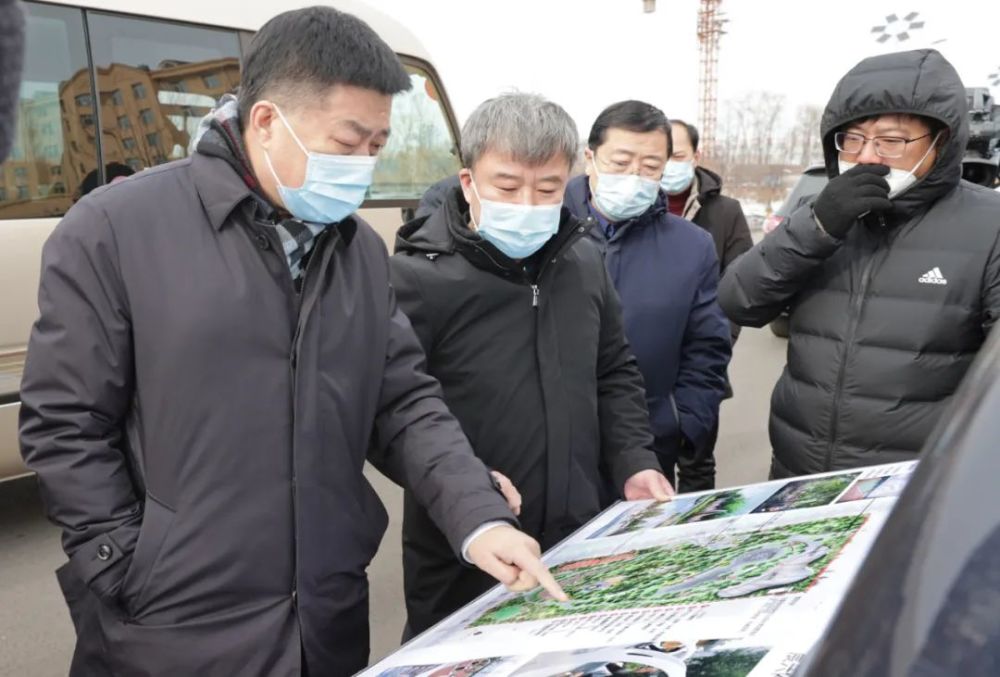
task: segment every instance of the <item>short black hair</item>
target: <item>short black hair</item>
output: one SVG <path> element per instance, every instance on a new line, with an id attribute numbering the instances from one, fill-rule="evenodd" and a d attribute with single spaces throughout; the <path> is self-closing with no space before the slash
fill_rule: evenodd
<path id="1" fill-rule="evenodd" d="M 673 119 L 669 122 L 673 125 L 683 126 L 687 132 L 692 148 L 693 153 L 698 151 L 700 139 L 699 129 L 692 124 L 680 119 Z"/>
<path id="2" fill-rule="evenodd" d="M 638 133 L 645 133 L 661 129 L 667 136 L 667 150 L 668 158 L 673 152 L 673 144 L 670 123 L 662 110 L 650 104 L 635 100 L 628 100 L 613 104 L 602 111 L 592 126 L 588 140 L 588 145 L 592 152 L 605 142 L 608 129 L 616 128 Z"/>
<path id="3" fill-rule="evenodd" d="M 850 120 L 839 127 L 836 131 L 844 131 L 852 126 L 864 124 L 877 120 L 882 117 L 895 115 L 912 118 L 921 121 L 928 126 L 929 132 L 932 136 L 936 136 L 944 131 L 950 131 L 948 124 L 937 118 L 914 113 L 901 113 L 887 112 L 883 113 L 874 114 Z M 946 134 L 944 138 L 939 139 L 939 143 L 943 143 L 946 139 Z"/>
<path id="4" fill-rule="evenodd" d="M 254 104 L 276 92 L 289 93 L 304 86 L 322 90 L 338 84 L 357 86 L 390 95 L 409 89 L 411 85 L 409 76 L 396 54 L 366 23 L 354 16 L 324 5 L 283 12 L 270 20 L 255 34 L 242 68 L 239 95 L 240 120 L 245 125 Z"/>

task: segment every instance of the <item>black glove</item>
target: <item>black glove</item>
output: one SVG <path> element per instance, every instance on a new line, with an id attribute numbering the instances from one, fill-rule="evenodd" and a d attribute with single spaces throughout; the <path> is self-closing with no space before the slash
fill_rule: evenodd
<path id="1" fill-rule="evenodd" d="M 813 204 L 813 214 L 824 231 L 834 238 L 843 239 L 852 226 L 867 213 L 891 210 L 892 204 L 888 198 L 889 186 L 884 177 L 890 173 L 890 167 L 883 165 L 861 164 L 830 180 Z"/>

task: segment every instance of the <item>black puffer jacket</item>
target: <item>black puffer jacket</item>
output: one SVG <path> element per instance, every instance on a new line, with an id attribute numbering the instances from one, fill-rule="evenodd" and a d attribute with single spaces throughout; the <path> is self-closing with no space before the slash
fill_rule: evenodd
<path id="1" fill-rule="evenodd" d="M 943 122 L 951 132 L 929 174 L 894 201 L 894 210 L 880 218 L 870 217 L 850 230 L 843 242 L 830 237 L 817 226 L 808 203 L 793 213 L 789 222 L 728 268 L 720 287 L 720 303 L 732 320 L 744 325 L 763 326 L 787 307 L 790 311 L 789 361 L 773 393 L 770 423 L 775 475 L 786 476 L 912 459 L 919 451 L 1000 313 L 1000 194 L 960 180 L 961 157 L 969 134 L 964 86 L 952 66 L 935 50 L 921 50 L 867 58 L 841 79 L 824 114 L 821 131 L 829 176 L 838 174 L 833 134 L 847 122 L 872 115 L 897 112 L 922 115 Z"/>

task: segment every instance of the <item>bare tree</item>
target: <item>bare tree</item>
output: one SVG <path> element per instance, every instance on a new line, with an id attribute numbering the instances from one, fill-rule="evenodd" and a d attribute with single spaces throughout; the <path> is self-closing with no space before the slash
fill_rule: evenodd
<path id="1" fill-rule="evenodd" d="M 459 166 L 456 150 L 439 104 L 428 96 L 424 87 L 418 86 L 406 92 L 398 95 L 394 103 L 392 121 L 393 133 L 388 144 L 381 154 L 376 171 L 375 188 L 382 197 L 404 197 L 419 193 L 438 180 L 456 172 Z"/>
<path id="2" fill-rule="evenodd" d="M 772 92 L 754 91 L 724 105 L 720 128 L 717 158 L 719 169 L 730 192 L 738 196 L 769 204 L 780 197 L 791 147 L 797 138 L 789 135 L 783 123 L 785 108 L 785 96 Z"/>
<path id="3" fill-rule="evenodd" d="M 820 123 L 822 118 L 823 110 L 820 106 L 805 105 L 798 108 L 795 130 L 799 139 L 800 156 L 796 159 L 801 166 L 807 166 L 816 162 L 822 161 L 822 147 L 820 135 Z"/>
<path id="4" fill-rule="evenodd" d="M 774 156 L 780 131 L 779 122 L 785 103 L 785 96 L 771 92 L 754 92 L 748 96 L 747 109 L 751 122 L 752 136 L 756 146 L 756 164 L 767 165 L 774 163 L 776 159 Z"/>

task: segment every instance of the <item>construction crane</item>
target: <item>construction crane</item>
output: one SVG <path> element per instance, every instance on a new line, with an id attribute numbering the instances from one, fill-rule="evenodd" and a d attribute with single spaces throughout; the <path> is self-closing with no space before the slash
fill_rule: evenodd
<path id="1" fill-rule="evenodd" d="M 718 61 L 720 37 L 725 34 L 724 25 L 728 21 L 720 10 L 721 0 L 699 0 L 699 9 L 697 23 L 697 35 L 699 43 L 699 109 L 698 118 L 701 136 L 700 148 L 703 155 L 712 158 L 715 148 L 718 107 Z M 643 10 L 648 14 L 656 11 L 656 0 L 643 0 Z"/>
<path id="2" fill-rule="evenodd" d="M 704 156 L 711 158 L 715 153 L 718 105 L 718 63 L 720 38 L 726 32 L 722 29 L 727 21 L 719 10 L 722 0 L 700 0 L 697 25 L 697 33 L 699 45 L 699 123 L 701 134 L 701 151 Z"/>

